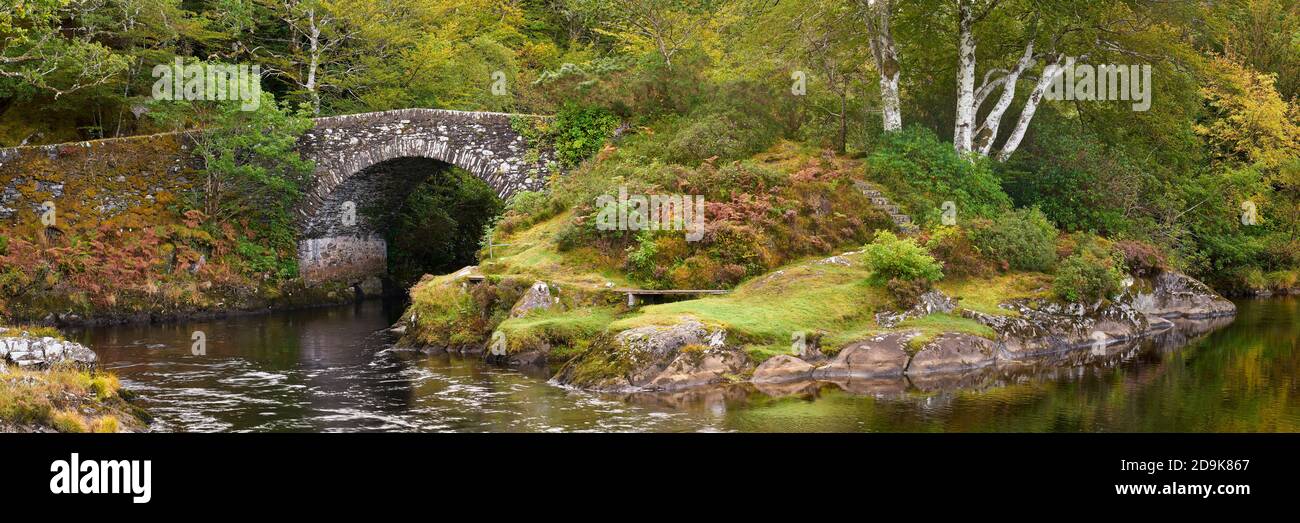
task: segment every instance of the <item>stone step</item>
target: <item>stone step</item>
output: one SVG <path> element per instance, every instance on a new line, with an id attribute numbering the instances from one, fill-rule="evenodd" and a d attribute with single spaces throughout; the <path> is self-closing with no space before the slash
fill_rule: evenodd
<path id="1" fill-rule="evenodd" d="M 895 224 L 911 224 L 912 220 L 909 215 L 901 214 L 892 214 L 890 215 L 893 220 Z"/>
<path id="2" fill-rule="evenodd" d="M 873 205 L 880 206 L 890 205 L 891 201 L 887 198 L 883 197 L 870 197 L 871 201 Z"/>
<path id="3" fill-rule="evenodd" d="M 891 204 L 886 204 L 884 205 L 878 205 L 875 207 L 891 215 L 900 214 L 899 206 Z"/>

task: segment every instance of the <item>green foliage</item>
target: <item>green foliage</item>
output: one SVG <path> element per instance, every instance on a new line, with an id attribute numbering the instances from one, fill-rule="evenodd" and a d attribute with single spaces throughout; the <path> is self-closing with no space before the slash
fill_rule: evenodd
<path id="1" fill-rule="evenodd" d="M 874 285 L 884 285 L 893 280 L 909 282 L 920 280 L 931 284 L 943 278 L 942 266 L 929 253 L 912 238 L 900 239 L 890 231 L 879 231 L 874 240 L 864 248 L 863 257 L 866 267 L 873 272 L 867 280 Z"/>
<path id="2" fill-rule="evenodd" d="M 1001 265 L 1004 270 L 1040 271 L 1045 272 L 1050 271 L 1056 260 L 1055 244 L 1057 239 L 1057 230 L 1041 211 L 1035 208 L 1005 211 L 992 220 L 975 220 L 971 226 L 970 237 L 980 252 Z"/>
<path id="3" fill-rule="evenodd" d="M 618 124 L 618 118 L 606 109 L 598 107 L 586 107 L 575 104 L 567 104 L 556 114 L 553 126 L 553 138 L 557 162 L 564 167 L 573 167 L 597 153 Z"/>
<path id="4" fill-rule="evenodd" d="M 297 258 L 292 256 L 279 256 L 275 250 L 242 238 L 236 239 L 235 251 L 245 272 L 251 274 L 269 274 L 281 279 L 288 279 L 297 275 Z"/>
<path id="5" fill-rule="evenodd" d="M 1053 294 L 1060 299 L 1071 302 L 1093 302 L 1114 297 L 1122 291 L 1122 282 L 1126 271 L 1121 257 L 1101 240 L 1085 240 L 1076 253 L 1066 258 L 1057 269 L 1053 285 Z"/>
<path id="6" fill-rule="evenodd" d="M 941 226 L 931 231 L 924 243 L 926 248 L 942 265 L 945 276 L 951 278 L 984 277 L 990 275 L 994 269 L 990 260 L 980 252 L 965 229 L 953 226 Z"/>
<path id="7" fill-rule="evenodd" d="M 1130 157 L 1120 148 L 1104 144 L 1092 133 L 1070 128 L 1075 124 L 1062 121 L 1052 114 L 1037 118 L 1040 131 L 1031 146 L 1025 148 L 999 170 L 1003 187 L 1017 207 L 1037 207 L 1063 231 L 1087 231 L 1110 235 L 1133 231 L 1150 230 L 1152 219 L 1165 211 L 1165 202 L 1147 196 L 1163 189 L 1157 183 L 1154 172 Z"/>
<path id="8" fill-rule="evenodd" d="M 967 159 L 956 153 L 951 144 L 942 141 L 931 131 L 918 127 L 909 127 L 903 131 L 889 135 L 877 150 L 867 158 L 869 176 L 889 189 L 892 198 L 924 225 L 939 222 L 943 201 L 954 202 L 960 219 L 991 217 L 1010 206 L 1010 200 L 1002 190 L 988 159 Z"/>
<path id="9" fill-rule="evenodd" d="M 187 197 L 189 207 L 201 210 L 213 234 L 228 234 L 233 230 L 240 241 L 254 241 L 273 252 L 277 258 L 275 274 L 282 277 L 295 275 L 284 270 L 297 267 L 288 259 L 296 257 L 293 211 L 304 195 L 314 166 L 294 149 L 297 141 L 314 123 L 300 110 L 294 111 L 276 102 L 269 93 L 263 93 L 260 106 L 254 111 L 243 110 L 241 101 L 221 102 L 157 102 L 151 117 L 179 128 L 199 124 L 205 131 L 196 135 L 194 151 L 202 162 L 201 180 Z M 253 256 L 244 260 L 247 267 L 266 268 L 267 264 L 254 248 L 237 249 L 237 254 Z"/>
<path id="10" fill-rule="evenodd" d="M 409 286 L 425 274 L 440 274 L 454 271 L 462 267 L 476 264 L 480 235 L 501 212 L 502 204 L 491 187 L 475 176 L 459 168 L 451 168 L 435 174 L 413 188 L 396 212 L 389 209 L 362 209 L 366 214 L 374 218 L 377 228 L 384 234 L 388 247 L 388 274 L 402 286 Z"/>

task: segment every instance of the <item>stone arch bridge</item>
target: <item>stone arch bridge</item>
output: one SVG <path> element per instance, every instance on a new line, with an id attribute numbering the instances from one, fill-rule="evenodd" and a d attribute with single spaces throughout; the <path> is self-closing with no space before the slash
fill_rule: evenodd
<path id="1" fill-rule="evenodd" d="M 359 282 L 386 273 L 386 244 L 366 210 L 394 210 L 412 189 L 441 164 L 459 166 L 488 183 L 502 199 L 521 191 L 543 189 L 554 167 L 552 151 L 528 143 L 515 126 L 540 125 L 547 116 L 426 109 L 401 110 L 317 118 L 314 127 L 298 141 L 297 151 L 315 164 L 314 182 L 298 211 L 301 237 L 299 248 L 300 273 L 310 283 L 325 281 Z M 150 208 L 162 208 L 164 194 L 183 190 L 185 167 L 194 163 L 191 133 L 164 134 L 61 144 L 0 149 L 0 224 L 35 219 L 45 201 L 66 202 L 60 210 L 61 226 L 95 227 L 104 222 L 147 227 Z"/>

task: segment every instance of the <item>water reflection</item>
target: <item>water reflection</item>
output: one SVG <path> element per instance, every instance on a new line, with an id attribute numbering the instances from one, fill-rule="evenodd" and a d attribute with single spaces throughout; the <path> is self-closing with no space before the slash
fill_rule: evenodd
<path id="1" fill-rule="evenodd" d="M 546 384 L 546 371 L 519 372 L 449 355 L 433 356 L 392 348 L 376 332 L 391 324 L 401 312 L 399 303 L 370 302 L 350 307 L 308 310 L 167 325 L 100 327 L 69 334 L 95 347 L 105 364 L 142 396 L 143 405 L 159 418 L 158 430 L 211 431 L 1172 431 L 1300 431 L 1300 393 L 1295 376 L 1300 372 L 1300 302 L 1292 298 L 1241 302 L 1236 320 L 1189 324 L 1153 340 L 1110 348 L 1103 358 L 1084 351 L 1023 365 L 1004 366 L 965 376 L 770 385 L 732 385 L 672 394 L 597 395 Z M 195 329 L 206 332 L 207 355 L 192 355 L 190 335 Z"/>

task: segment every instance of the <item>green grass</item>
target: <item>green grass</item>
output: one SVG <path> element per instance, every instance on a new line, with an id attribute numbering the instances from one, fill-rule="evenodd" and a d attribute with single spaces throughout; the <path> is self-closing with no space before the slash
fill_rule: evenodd
<path id="1" fill-rule="evenodd" d="M 762 345 L 789 346 L 793 333 L 821 331 L 829 333 L 860 330 L 871 326 L 874 312 L 888 303 L 883 290 L 864 283 L 867 270 L 859 268 L 806 262 L 786 267 L 779 272 L 758 277 L 743 284 L 730 294 L 644 307 L 634 314 L 614 322 L 610 329 L 617 331 L 647 325 L 664 325 L 676 323 L 683 317 L 693 317 L 706 324 L 723 327 L 728 331 L 729 341 Z"/>
<path id="2" fill-rule="evenodd" d="M 548 310 L 535 311 L 522 318 L 511 318 L 504 321 L 496 328 L 506 336 L 508 352 L 515 353 L 536 348 L 544 342 L 561 349 L 561 354 L 582 344 L 604 331 L 614 318 L 615 312 L 612 307 L 587 307 L 563 312 Z"/>
<path id="3" fill-rule="evenodd" d="M 1039 273 L 1011 273 L 980 279 L 971 278 L 954 281 L 939 281 L 935 287 L 948 295 L 959 300 L 959 307 L 974 311 L 996 316 L 1019 316 L 1016 311 L 999 307 L 999 304 L 1015 298 L 1048 297 L 1050 293 L 1052 276 Z"/>
<path id="4" fill-rule="evenodd" d="M 28 336 L 37 338 L 50 337 L 59 340 L 64 340 L 62 335 L 55 327 L 25 325 L 11 326 L 0 324 L 0 326 L 9 329 L 0 336 L 17 336 L 26 331 Z"/>
<path id="5" fill-rule="evenodd" d="M 545 280 L 590 287 L 603 287 L 608 281 L 619 287 L 629 287 L 625 274 L 608 268 L 617 265 L 618 260 L 603 260 L 595 249 L 583 248 L 568 252 L 560 252 L 554 239 L 572 218 L 572 211 L 566 211 L 525 229 L 493 239 L 508 246 L 494 248 L 492 258 L 482 260 L 481 269 L 486 274 L 525 275 Z"/>
<path id="6" fill-rule="evenodd" d="M 936 313 L 921 317 L 910 318 L 899 324 L 897 328 L 901 330 L 917 330 L 922 334 L 908 341 L 908 351 L 913 354 L 918 351 L 927 343 L 944 333 L 952 332 L 969 334 L 993 340 L 996 334 L 991 328 L 974 320 L 951 314 L 941 313 Z"/>
<path id="7" fill-rule="evenodd" d="M 22 426 L 42 427 L 62 432 L 115 432 L 126 427 L 122 420 L 131 420 L 129 428 L 142 428 L 143 422 L 138 420 L 122 398 L 120 384 L 116 377 L 108 373 L 86 371 L 70 366 L 61 366 L 46 370 L 28 370 L 10 367 L 0 374 L 0 421 Z"/>

